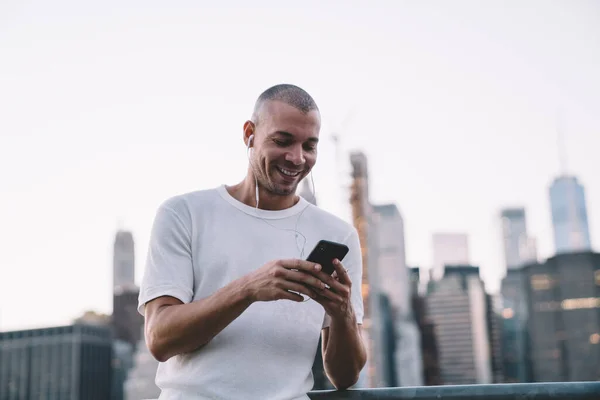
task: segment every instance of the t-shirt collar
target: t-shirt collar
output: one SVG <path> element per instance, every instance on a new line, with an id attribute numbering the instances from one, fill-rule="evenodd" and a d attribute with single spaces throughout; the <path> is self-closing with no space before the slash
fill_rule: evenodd
<path id="1" fill-rule="evenodd" d="M 299 197 L 299 201 L 291 207 L 281 210 L 268 210 L 258 209 L 241 202 L 230 195 L 225 184 L 223 184 L 217 188 L 218 193 L 220 194 L 222 198 L 236 208 L 245 213 L 254 216 L 267 219 L 280 219 L 289 217 L 297 214 L 306 208 L 310 203 L 300 196 Z"/>

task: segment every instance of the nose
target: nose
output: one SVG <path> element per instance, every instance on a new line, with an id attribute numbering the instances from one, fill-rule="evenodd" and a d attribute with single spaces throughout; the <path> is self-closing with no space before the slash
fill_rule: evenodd
<path id="1" fill-rule="evenodd" d="M 305 163 L 304 153 L 303 150 L 301 146 L 295 146 L 294 148 L 290 149 L 291 150 L 286 153 L 285 159 L 290 162 L 297 166 L 301 165 Z"/>

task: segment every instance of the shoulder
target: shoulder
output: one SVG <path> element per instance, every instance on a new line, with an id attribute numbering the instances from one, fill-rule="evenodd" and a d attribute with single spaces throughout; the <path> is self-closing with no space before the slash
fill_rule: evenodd
<path id="1" fill-rule="evenodd" d="M 214 203 L 215 199 L 219 198 L 218 191 L 215 187 L 210 189 L 206 189 L 188 192 L 172 196 L 162 201 L 159 206 L 159 211 L 166 211 L 176 214 L 179 218 L 186 219 L 191 219 L 191 217 L 198 209 L 202 209 Z"/>
<path id="2" fill-rule="evenodd" d="M 307 212 L 310 213 L 313 223 L 317 224 L 321 230 L 326 232 L 333 237 L 343 238 L 346 243 L 351 242 L 359 236 L 354 226 L 334 214 L 309 203 Z"/>

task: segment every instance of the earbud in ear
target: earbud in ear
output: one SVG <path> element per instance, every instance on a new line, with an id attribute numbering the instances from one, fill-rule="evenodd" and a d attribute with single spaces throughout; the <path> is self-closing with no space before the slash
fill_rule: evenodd
<path id="1" fill-rule="evenodd" d="M 254 136 L 253 133 L 249 138 L 248 140 L 247 149 L 249 149 L 251 147 Z"/>

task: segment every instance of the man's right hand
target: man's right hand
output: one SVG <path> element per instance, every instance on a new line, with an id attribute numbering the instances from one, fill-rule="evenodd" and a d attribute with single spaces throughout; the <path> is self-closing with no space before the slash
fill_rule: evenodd
<path id="1" fill-rule="evenodd" d="M 285 299 L 300 302 L 304 300 L 302 296 L 291 291 L 304 294 L 314 299 L 320 291 L 326 288 L 325 283 L 314 275 L 321 271 L 321 266 L 312 262 L 298 259 L 288 259 L 272 261 L 264 265 L 260 268 L 242 278 L 243 286 L 251 302 L 262 301 L 271 301 Z"/>
<path id="2" fill-rule="evenodd" d="M 240 315 L 252 302 L 286 299 L 299 302 L 304 301 L 303 297 L 290 291 L 297 292 L 315 298 L 318 293 L 327 297 L 333 297 L 337 295 L 324 289 L 326 284 L 322 280 L 333 279 L 321 271 L 321 266 L 304 260 L 279 260 L 270 262 L 239 279 L 231 282 L 211 295 L 203 299 L 184 304 L 179 299 L 168 296 L 162 296 L 148 302 L 145 307 L 146 317 L 146 338 L 150 351 L 157 360 L 163 362 L 175 355 L 194 351 L 207 343 Z"/>

